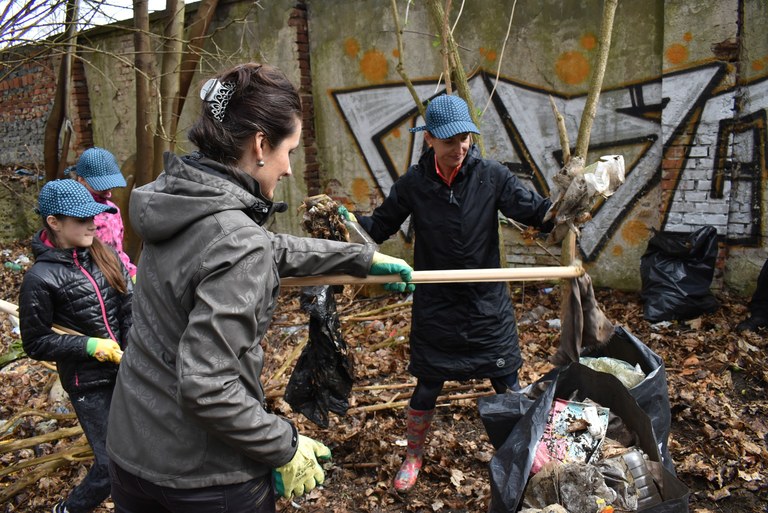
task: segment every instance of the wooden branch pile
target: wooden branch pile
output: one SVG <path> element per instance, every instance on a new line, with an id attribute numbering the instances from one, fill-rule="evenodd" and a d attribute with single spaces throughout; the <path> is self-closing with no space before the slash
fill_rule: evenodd
<path id="1" fill-rule="evenodd" d="M 75 413 L 60 414 L 43 411 L 27 409 L 17 413 L 3 424 L 0 434 L 0 455 L 33 448 L 43 444 L 47 444 L 66 439 L 72 438 L 76 441 L 67 447 L 52 453 L 28 459 L 23 459 L 0 469 L 0 479 L 24 471 L 29 471 L 8 486 L 0 488 L 0 503 L 6 502 L 43 478 L 53 473 L 60 468 L 92 459 L 93 454 L 80 426 L 60 428 L 52 432 L 32 437 L 16 439 L 11 437 L 24 420 L 33 417 L 39 417 L 44 419 L 67 420 L 76 418 Z"/>

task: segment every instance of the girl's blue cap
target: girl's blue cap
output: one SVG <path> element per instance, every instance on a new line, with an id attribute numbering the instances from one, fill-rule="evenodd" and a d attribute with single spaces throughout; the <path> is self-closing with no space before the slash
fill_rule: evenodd
<path id="1" fill-rule="evenodd" d="M 37 212 L 44 217 L 51 215 L 63 215 L 78 218 L 87 218 L 106 212 L 113 214 L 117 212 L 116 208 L 96 202 L 86 188 L 81 184 L 71 179 L 63 179 L 49 182 L 44 185 L 39 194 Z"/>
<path id="2" fill-rule="evenodd" d="M 75 170 L 78 176 L 83 177 L 90 187 L 97 191 L 103 191 L 118 187 L 124 187 L 127 185 L 113 154 L 102 148 L 94 147 L 85 150 L 78 160 Z"/>

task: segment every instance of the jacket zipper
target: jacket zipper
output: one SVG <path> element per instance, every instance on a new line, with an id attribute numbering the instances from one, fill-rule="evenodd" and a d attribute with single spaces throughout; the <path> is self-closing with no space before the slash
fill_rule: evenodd
<path id="1" fill-rule="evenodd" d="M 118 342 L 109 325 L 106 313 L 106 309 L 102 295 L 96 282 L 90 274 L 79 262 L 76 250 L 73 248 L 73 256 L 75 264 L 85 276 L 93 286 L 99 301 L 103 320 L 105 324 L 106 329 L 113 341 Z"/>
<path id="2" fill-rule="evenodd" d="M 449 200 L 448 202 L 453 205 L 460 206 L 458 202 L 455 198 L 454 196 L 454 192 L 452 188 L 448 189 L 450 190 Z"/>

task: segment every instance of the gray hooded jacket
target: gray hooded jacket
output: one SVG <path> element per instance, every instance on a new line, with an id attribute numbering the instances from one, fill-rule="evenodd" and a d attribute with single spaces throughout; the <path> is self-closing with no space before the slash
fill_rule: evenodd
<path id="1" fill-rule="evenodd" d="M 114 462 L 126 471 L 157 484 L 174 488 L 193 488 L 246 482 L 290 461 L 296 451 L 297 433 L 290 422 L 266 411 L 260 377 L 263 365 L 262 342 L 274 311 L 279 290 L 279 277 L 332 273 L 366 276 L 375 247 L 269 233 L 263 226 L 275 206 L 261 196 L 257 182 L 238 170 L 228 169 L 197 154 L 181 158 L 167 152 L 164 172 L 156 181 L 133 191 L 130 204 L 131 223 L 144 241 L 133 304 L 133 324 L 115 388 L 109 420 L 108 451 Z"/>

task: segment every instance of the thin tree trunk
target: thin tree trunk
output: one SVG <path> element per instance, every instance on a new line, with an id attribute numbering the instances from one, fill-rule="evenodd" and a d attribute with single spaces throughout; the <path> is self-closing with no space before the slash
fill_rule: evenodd
<path id="1" fill-rule="evenodd" d="M 136 31 L 134 35 L 136 98 L 136 147 L 135 182 L 136 187 L 146 184 L 151 180 L 152 175 L 153 153 L 152 149 L 153 143 L 152 133 L 150 125 L 150 87 L 151 65 L 148 5 L 148 0 L 134 0 L 134 20 Z"/>
<path id="2" fill-rule="evenodd" d="M 174 116 L 174 104 L 179 93 L 179 72 L 182 54 L 182 42 L 184 27 L 185 8 L 183 0 L 166 0 L 164 39 L 162 57 L 158 111 L 154 141 L 153 173 L 151 179 L 155 178 L 163 169 L 163 155 L 165 151 L 173 151 L 175 147 L 175 132 L 172 120 Z"/>
<path id="3" fill-rule="evenodd" d="M 170 131 L 174 139 L 178 129 L 178 123 L 194 74 L 197 69 L 207 34 L 218 4 L 218 0 L 202 0 L 194 18 L 189 27 L 189 41 L 186 52 L 182 58 L 179 76 L 179 92 L 174 102 L 173 112 Z"/>
<path id="4" fill-rule="evenodd" d="M 401 26 L 398 13 L 396 0 L 391 0 L 391 7 L 392 9 L 396 32 L 398 53 L 398 63 L 396 69 L 398 73 L 405 83 L 416 105 L 421 116 L 424 117 L 426 109 L 423 102 L 419 97 L 414 87 L 412 82 L 406 72 L 404 66 L 404 50 L 405 46 L 403 40 L 403 30 Z"/>
<path id="5" fill-rule="evenodd" d="M 62 56 L 53 106 L 46 123 L 44 138 L 44 162 L 46 173 L 46 180 L 51 181 L 59 176 L 62 159 L 59 154 L 59 145 L 61 128 L 68 115 L 72 63 L 72 57 L 76 41 L 78 12 L 78 0 L 68 0 L 66 6 L 65 25 L 66 29 L 63 37 L 67 42 L 65 52 Z M 69 148 L 62 148 L 65 157 Z"/>
<path id="6" fill-rule="evenodd" d="M 618 0 L 605 0 L 598 46 L 597 58 L 589 86 L 589 90 L 581 120 L 576 145 L 575 156 L 584 158 L 585 164 L 588 151 L 591 129 L 596 113 L 599 97 L 606 68 L 611 43 L 613 23 Z"/>
<path id="7" fill-rule="evenodd" d="M 429 0 L 428 5 L 434 21 L 435 25 L 440 33 L 446 33 L 447 50 L 452 66 L 451 72 L 459 94 L 467 103 L 469 107 L 470 115 L 475 125 L 479 126 L 479 121 L 476 110 L 472 101 L 468 84 L 468 80 L 460 58 L 458 45 L 455 40 L 451 31 L 442 5 L 440 0 Z M 483 156 L 485 156 L 485 150 L 483 140 L 479 134 L 472 135 Z"/>

